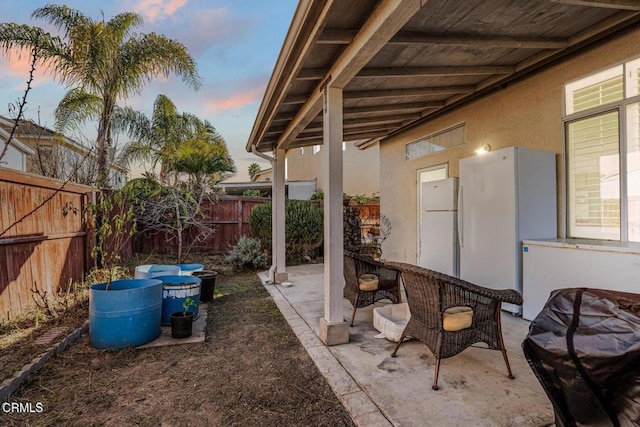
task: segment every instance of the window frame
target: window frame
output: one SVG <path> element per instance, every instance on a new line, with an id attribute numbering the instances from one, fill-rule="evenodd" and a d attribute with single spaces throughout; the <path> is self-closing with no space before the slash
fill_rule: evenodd
<path id="1" fill-rule="evenodd" d="M 443 152 L 461 146 L 466 145 L 467 139 L 467 133 L 466 122 L 463 121 L 450 126 L 420 137 L 405 144 L 405 161 L 410 161 L 426 157 L 434 154 Z M 461 143 L 455 145 L 451 145 L 435 151 L 429 151 L 425 153 L 411 157 L 409 157 L 408 148 L 410 146 L 422 142 L 429 144 L 436 145 L 431 141 L 436 138 L 453 132 L 461 128 L 462 134 Z"/>
<path id="2" fill-rule="evenodd" d="M 608 66 L 567 82 L 563 85 L 562 106 L 563 141 L 563 160 L 564 170 L 563 177 L 565 208 L 565 235 L 569 238 L 620 242 L 629 243 L 629 197 L 627 189 L 628 172 L 627 168 L 628 154 L 627 150 L 628 142 L 627 110 L 630 105 L 640 103 L 640 93 L 634 96 L 628 97 L 628 72 L 627 65 L 637 63 L 640 56 L 635 56 Z M 580 237 L 572 236 L 570 232 L 571 204 L 569 189 L 569 125 L 582 120 L 607 114 L 617 111 L 618 117 L 618 146 L 620 185 L 620 239 L 612 240 Z M 567 94 L 567 88 L 574 85 L 579 81 L 616 68 L 623 67 L 622 92 L 623 96 L 621 100 L 604 104 L 591 108 L 568 114 L 567 102 L 569 101 Z"/>

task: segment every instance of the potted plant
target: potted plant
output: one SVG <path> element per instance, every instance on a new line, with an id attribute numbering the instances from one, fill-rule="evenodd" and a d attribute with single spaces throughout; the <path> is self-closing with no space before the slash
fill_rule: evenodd
<path id="1" fill-rule="evenodd" d="M 188 309 L 192 306 L 196 306 L 195 300 L 188 296 L 182 303 L 183 311 L 175 312 L 170 315 L 171 321 L 171 330 L 172 338 L 186 338 L 192 335 L 192 329 L 194 314 L 196 314 Z"/>

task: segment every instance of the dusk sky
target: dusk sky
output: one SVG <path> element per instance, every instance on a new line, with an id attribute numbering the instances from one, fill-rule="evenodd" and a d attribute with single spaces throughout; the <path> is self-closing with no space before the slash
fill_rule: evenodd
<path id="1" fill-rule="evenodd" d="M 49 3 L 64 4 L 98 20 L 103 13 L 106 21 L 118 13 L 134 11 L 142 15 L 146 23 L 136 30 L 143 33 L 156 32 L 183 43 L 197 62 L 203 85 L 198 91 L 189 88 L 177 77 L 156 80 L 145 87 L 141 94 L 129 98 L 125 104 L 150 115 L 156 95 L 165 94 L 175 103 L 179 111 L 189 112 L 210 121 L 224 137 L 238 169 L 236 176 L 231 181 L 248 181 L 247 167 L 252 162 L 258 162 L 264 168 L 270 167 L 267 162 L 245 151 L 245 147 L 263 95 L 297 4 L 297 0 L 118 0 L 95 2 L 76 0 L 42 2 L 29 0 L 18 1 L 0 0 L 1 22 L 12 22 L 43 27 L 54 33 L 46 20 L 31 18 L 31 12 Z M 54 126 L 53 111 L 67 89 L 42 70 L 36 73 L 34 87 L 28 97 L 28 107 L 25 116 L 50 128 Z M 28 55 L 6 57 L 4 53 L 0 58 L 0 91 L 1 97 L 0 114 L 8 116 L 8 103 L 17 102 L 24 92 L 29 68 Z M 83 133 L 88 138 L 95 139 L 97 123 L 91 122 Z M 120 146 L 128 141 L 127 135 L 121 135 L 118 142 Z M 69 135 L 77 140 L 83 140 L 83 135 Z"/>

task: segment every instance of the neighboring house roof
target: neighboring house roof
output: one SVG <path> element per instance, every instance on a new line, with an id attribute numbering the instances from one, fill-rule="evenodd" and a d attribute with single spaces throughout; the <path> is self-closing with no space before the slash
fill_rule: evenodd
<path id="1" fill-rule="evenodd" d="M 539 1 L 482 0 L 446 1 L 393 0 L 382 2 L 371 0 L 307 0 L 299 3 L 257 115 L 246 149 L 251 152 L 253 146 L 260 152 L 322 144 L 322 109 L 324 87 L 343 88 L 343 140 L 381 140 L 494 90 L 615 32 L 637 25 L 640 20 L 640 3 L 626 0 L 561 0 Z"/>
<path id="2" fill-rule="evenodd" d="M 266 168 L 268 169 L 261 170 L 256 174 L 254 176 L 251 180 L 253 182 L 267 181 L 270 180 L 273 172 L 272 168 Z"/>
<path id="3" fill-rule="evenodd" d="M 25 141 L 29 140 L 38 141 L 42 143 L 60 144 L 66 148 L 84 156 L 90 153 L 90 149 L 78 142 L 64 135 L 62 135 L 46 127 L 39 125 L 32 121 L 28 120 L 21 120 L 18 125 L 16 135 L 22 137 Z M 0 115 L 0 129 L 11 129 L 14 124 L 14 120 Z M 128 169 L 116 163 L 112 162 L 110 168 L 122 173 L 127 173 Z M 95 157 L 94 153 L 89 155 Z"/>
<path id="4" fill-rule="evenodd" d="M 10 144 L 22 152 L 29 155 L 34 155 L 35 151 L 31 148 L 23 143 L 18 139 L 14 136 L 11 140 Z M 10 138 L 10 133 L 1 127 L 0 128 L 0 141 L 5 142 Z M 0 147 L 0 151 L 2 151 L 3 146 Z"/>

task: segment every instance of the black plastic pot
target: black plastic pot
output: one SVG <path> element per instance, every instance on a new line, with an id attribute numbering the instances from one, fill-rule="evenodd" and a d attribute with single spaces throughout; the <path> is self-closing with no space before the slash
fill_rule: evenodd
<path id="1" fill-rule="evenodd" d="M 216 271 L 208 270 L 203 270 L 201 271 L 197 271 L 192 273 L 192 275 L 201 279 L 200 302 L 209 302 L 213 300 L 214 296 L 214 292 L 217 273 Z"/>
<path id="2" fill-rule="evenodd" d="M 180 312 L 175 312 L 170 315 L 171 321 L 171 330 L 172 338 L 186 338 L 192 335 L 192 329 L 194 313 L 192 312 Z"/>

